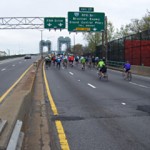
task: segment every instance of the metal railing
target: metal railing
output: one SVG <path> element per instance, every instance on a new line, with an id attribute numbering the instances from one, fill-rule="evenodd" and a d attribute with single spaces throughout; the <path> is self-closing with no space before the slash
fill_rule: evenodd
<path id="1" fill-rule="evenodd" d="M 108 67 L 109 66 L 120 68 L 123 68 L 123 66 L 125 63 L 126 62 L 113 61 L 108 60 L 107 63 Z"/>

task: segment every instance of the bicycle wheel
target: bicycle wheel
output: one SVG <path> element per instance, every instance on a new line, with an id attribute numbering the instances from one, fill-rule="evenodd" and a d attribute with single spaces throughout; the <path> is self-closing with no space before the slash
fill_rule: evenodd
<path id="1" fill-rule="evenodd" d="M 122 75 L 123 79 L 126 79 L 126 73 L 124 72 L 122 72 Z"/>
<path id="2" fill-rule="evenodd" d="M 131 82 L 132 78 L 131 72 L 128 72 L 128 78 L 127 76 L 129 82 L 130 80 Z"/>
<path id="3" fill-rule="evenodd" d="M 104 77 L 106 80 L 107 82 L 108 80 L 108 75 L 109 74 L 105 73 Z"/>

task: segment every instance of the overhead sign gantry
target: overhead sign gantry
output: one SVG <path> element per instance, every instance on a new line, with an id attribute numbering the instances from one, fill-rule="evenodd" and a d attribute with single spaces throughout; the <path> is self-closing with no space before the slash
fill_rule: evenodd
<path id="1" fill-rule="evenodd" d="M 92 7 L 80 7 L 78 12 L 68 12 L 68 31 L 71 32 L 100 32 L 105 30 L 105 14 L 103 13 L 98 12 L 94 12 L 94 8 Z M 66 18 L 64 17 L 22 17 L 0 17 L 0 29 L 56 29 L 66 29 Z"/>

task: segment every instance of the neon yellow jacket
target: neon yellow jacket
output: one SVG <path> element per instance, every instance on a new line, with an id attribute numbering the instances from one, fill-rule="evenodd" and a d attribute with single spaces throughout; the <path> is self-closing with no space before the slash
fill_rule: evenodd
<path id="1" fill-rule="evenodd" d="M 103 60 L 99 61 L 99 62 L 97 66 L 98 67 L 103 68 L 101 67 L 105 66 L 105 64 Z"/>

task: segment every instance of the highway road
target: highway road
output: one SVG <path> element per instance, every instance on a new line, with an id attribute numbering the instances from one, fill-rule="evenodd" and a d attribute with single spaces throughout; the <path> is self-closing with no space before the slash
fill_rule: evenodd
<path id="1" fill-rule="evenodd" d="M 55 116 L 51 111 L 50 116 L 51 121 L 54 122 L 60 120 L 62 124 L 67 138 L 68 144 L 71 150 L 150 150 L 150 78 L 134 75 L 132 81 L 127 81 L 122 78 L 121 72 L 112 70 L 108 70 L 108 74 L 109 78 L 108 81 L 98 79 L 96 69 L 88 69 L 87 67 L 85 71 L 81 70 L 80 66 L 69 67 L 66 69 L 61 67 L 60 70 L 53 66 L 52 66 L 46 70 L 46 74 L 51 93 L 59 115 Z M 54 132 L 55 139 L 58 139 Z"/>
<path id="2" fill-rule="evenodd" d="M 32 56 L 32 59 L 24 59 L 24 57 L 11 59 L 0 61 L 0 97 L 2 96 L 5 91 L 6 93 L 6 90 L 10 88 L 11 85 L 13 85 L 26 69 L 32 64 L 33 64 L 34 60 L 35 62 L 39 56 Z"/>

